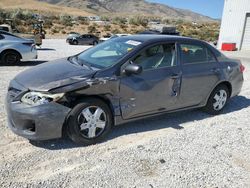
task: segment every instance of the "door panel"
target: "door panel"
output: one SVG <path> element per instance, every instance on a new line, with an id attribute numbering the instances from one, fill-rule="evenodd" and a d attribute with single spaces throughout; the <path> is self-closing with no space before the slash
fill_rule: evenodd
<path id="1" fill-rule="evenodd" d="M 131 59 L 133 63 L 139 65 L 143 68 L 143 72 L 138 75 L 122 75 L 120 83 L 120 95 L 121 97 L 120 102 L 122 115 L 124 119 L 127 119 L 149 114 L 158 113 L 163 111 L 175 109 L 178 102 L 177 98 L 179 94 L 180 90 L 181 80 L 181 70 L 178 62 L 176 46 L 175 42 L 170 42 L 153 45 L 147 47 L 137 54 Z M 126 66 L 126 64 L 122 66 Z"/>
<path id="2" fill-rule="evenodd" d="M 217 62 L 213 62 L 215 63 L 197 64 L 183 66 L 182 75 L 182 82 L 181 91 L 179 99 L 181 104 L 183 104 L 182 108 L 183 107 L 186 107 L 200 104 L 208 95 L 215 85 L 220 79 L 220 71 L 219 66 Z"/>
<path id="3" fill-rule="evenodd" d="M 186 107 L 198 105 L 203 101 L 204 101 L 211 91 L 215 86 L 221 78 L 222 72 L 220 65 L 217 61 L 213 53 L 204 45 L 199 43 L 197 44 L 182 44 L 180 45 L 182 69 L 182 81 L 181 92 L 179 98 L 180 103 L 184 106 L 181 107 Z"/>
<path id="4" fill-rule="evenodd" d="M 176 75 L 179 75 L 180 69 L 179 67 L 172 67 L 168 68 L 163 68 L 155 70 L 145 71 L 139 75 L 126 76 L 122 78 L 121 77 L 120 90 L 121 99 L 120 102 L 123 119 L 127 119 L 143 115 L 155 113 L 166 110 L 170 110 L 174 109 L 177 101 L 177 98 L 175 94 L 179 92 L 178 88 L 179 88 L 177 83 L 181 83 L 180 82 L 181 77 L 176 77 Z"/>
<path id="5" fill-rule="evenodd" d="M 80 45 L 84 45 L 88 43 L 86 43 L 87 39 L 87 36 L 86 35 L 82 35 L 79 39 L 79 43 Z"/>

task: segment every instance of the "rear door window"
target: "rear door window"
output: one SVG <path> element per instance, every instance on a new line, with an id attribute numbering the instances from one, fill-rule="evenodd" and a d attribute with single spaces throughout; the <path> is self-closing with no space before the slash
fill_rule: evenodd
<path id="1" fill-rule="evenodd" d="M 214 54 L 206 47 L 202 45 L 184 44 L 182 44 L 180 45 L 181 49 L 181 55 L 182 63 L 185 65 L 190 64 L 207 63 L 212 62 L 216 62 L 216 60 Z"/>

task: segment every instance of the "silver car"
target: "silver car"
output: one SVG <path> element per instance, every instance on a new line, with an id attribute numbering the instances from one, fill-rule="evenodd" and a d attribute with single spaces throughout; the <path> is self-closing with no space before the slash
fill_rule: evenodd
<path id="1" fill-rule="evenodd" d="M 0 31 L 0 63 L 3 64 L 16 64 L 20 62 L 22 59 L 22 61 L 26 61 L 32 59 L 36 59 L 37 57 L 37 51 L 33 40 L 22 38 L 9 33 L 4 31 Z"/>

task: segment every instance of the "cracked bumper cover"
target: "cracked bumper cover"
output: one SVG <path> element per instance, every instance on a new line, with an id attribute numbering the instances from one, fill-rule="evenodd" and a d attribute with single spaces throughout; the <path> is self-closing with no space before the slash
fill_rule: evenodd
<path id="1" fill-rule="evenodd" d="M 47 140 L 56 138 L 60 138 L 62 135 L 62 131 L 63 125 L 68 114 L 71 109 L 59 104 L 52 102 L 47 104 L 36 106 L 32 106 L 24 104 L 20 102 L 10 102 L 6 98 L 6 108 L 8 116 L 8 125 L 13 132 L 18 135 L 31 140 Z"/>

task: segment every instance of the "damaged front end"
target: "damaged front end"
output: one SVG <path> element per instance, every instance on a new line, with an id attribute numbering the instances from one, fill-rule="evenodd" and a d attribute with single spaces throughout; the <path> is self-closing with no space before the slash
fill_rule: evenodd
<path id="1" fill-rule="evenodd" d="M 9 126 L 14 133 L 31 140 L 47 140 L 62 137 L 63 126 L 65 123 L 72 108 L 78 103 L 88 97 L 96 97 L 101 98 L 108 103 L 114 114 L 120 115 L 119 104 L 119 98 L 115 95 L 118 93 L 119 85 L 116 77 L 108 77 L 100 78 L 90 77 L 86 78 L 80 77 L 72 77 L 72 78 L 51 82 L 46 85 L 42 85 L 34 90 L 27 89 L 15 80 L 10 83 L 9 90 L 6 99 L 6 107 L 8 115 Z M 12 94 L 14 90 L 16 93 Z"/>

